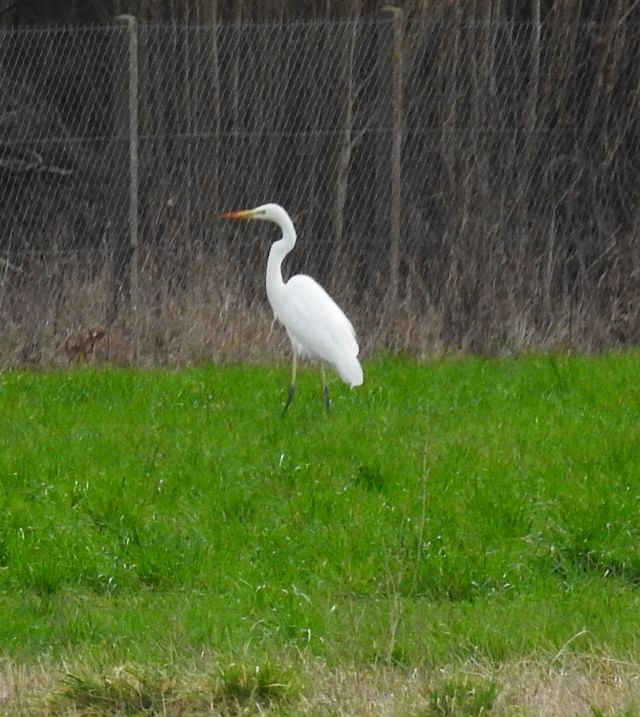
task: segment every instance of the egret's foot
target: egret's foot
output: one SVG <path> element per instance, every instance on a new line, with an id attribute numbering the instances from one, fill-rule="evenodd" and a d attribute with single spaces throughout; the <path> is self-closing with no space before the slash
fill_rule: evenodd
<path id="1" fill-rule="evenodd" d="M 323 385 L 323 396 L 324 404 L 327 415 L 329 415 L 331 411 L 331 404 L 328 385 Z"/>
<path id="2" fill-rule="evenodd" d="M 292 384 L 289 388 L 287 398 L 282 412 L 280 417 L 284 417 L 293 399 L 294 395 L 296 391 L 296 386 Z"/>

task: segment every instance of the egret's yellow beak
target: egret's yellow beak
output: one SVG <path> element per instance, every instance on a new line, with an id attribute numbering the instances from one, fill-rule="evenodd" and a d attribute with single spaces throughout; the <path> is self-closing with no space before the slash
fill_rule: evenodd
<path id="1" fill-rule="evenodd" d="M 240 211 L 223 213 L 222 218 L 229 219 L 248 219 L 254 217 L 254 210 L 244 210 Z"/>

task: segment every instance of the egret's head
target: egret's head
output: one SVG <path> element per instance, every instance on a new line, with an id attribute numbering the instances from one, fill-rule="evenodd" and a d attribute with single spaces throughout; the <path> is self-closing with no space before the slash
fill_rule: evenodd
<path id="1" fill-rule="evenodd" d="M 288 213 L 278 204 L 269 203 L 252 209 L 225 213 L 221 217 L 228 219 L 254 219 L 270 221 L 280 224 L 284 221 L 289 220 Z"/>

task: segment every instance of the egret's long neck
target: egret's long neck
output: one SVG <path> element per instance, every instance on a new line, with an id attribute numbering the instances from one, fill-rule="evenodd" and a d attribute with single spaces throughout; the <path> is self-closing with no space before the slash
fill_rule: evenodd
<path id="1" fill-rule="evenodd" d="M 283 261 L 285 257 L 294 247 L 296 240 L 296 233 L 292 221 L 287 217 L 281 219 L 280 226 L 282 230 L 282 237 L 272 245 L 269 255 L 266 276 L 266 284 L 267 294 L 271 304 L 274 308 L 274 300 L 280 291 L 284 290 L 284 281 L 282 276 L 281 267 Z"/>

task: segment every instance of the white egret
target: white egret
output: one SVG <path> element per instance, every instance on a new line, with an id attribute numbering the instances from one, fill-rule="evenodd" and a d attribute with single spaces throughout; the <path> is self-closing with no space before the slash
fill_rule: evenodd
<path id="1" fill-rule="evenodd" d="M 230 219 L 253 219 L 270 221 L 278 225 L 282 232 L 282 237 L 272 245 L 268 259 L 266 277 L 266 290 L 274 315 L 284 326 L 290 339 L 293 351 L 292 379 L 282 414 L 284 416 L 294 396 L 296 389 L 297 357 L 303 356 L 320 361 L 324 402 L 327 413 L 330 409 L 329 391 L 324 367 L 324 363 L 331 365 L 346 384 L 352 387 L 361 385 L 363 381 L 363 372 L 357 357 L 359 348 L 352 324 L 340 308 L 323 288 L 311 277 L 303 274 L 295 275 L 285 282 L 282 276 L 281 265 L 287 254 L 294 248 L 296 241 L 296 232 L 290 216 L 281 206 L 271 203 L 248 210 L 224 213 L 223 217 Z"/>

